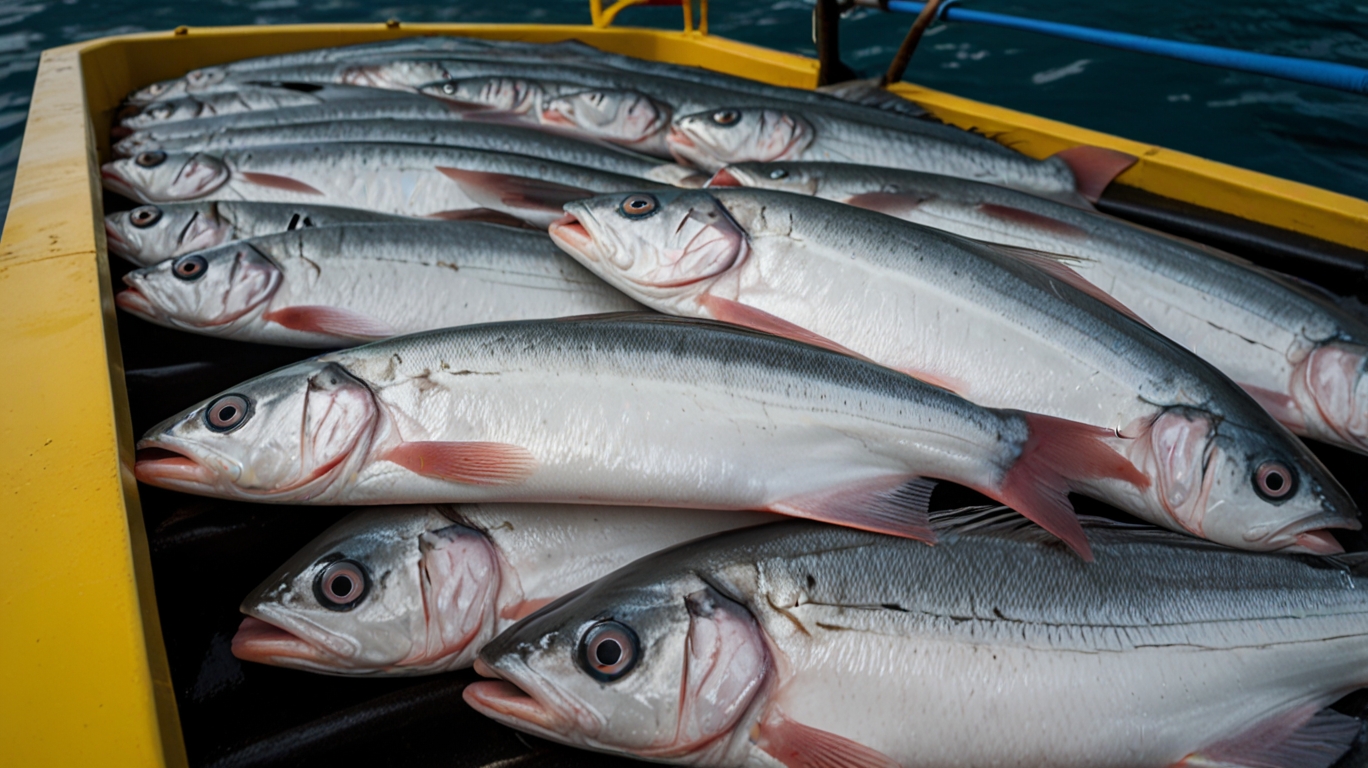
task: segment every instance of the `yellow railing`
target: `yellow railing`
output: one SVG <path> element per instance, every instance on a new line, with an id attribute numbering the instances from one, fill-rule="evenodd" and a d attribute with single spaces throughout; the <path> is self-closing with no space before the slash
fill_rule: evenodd
<path id="1" fill-rule="evenodd" d="M 603 8 L 603 0 L 590 0 L 590 8 L 593 27 L 605 28 L 611 25 L 619 13 L 629 7 L 653 5 L 657 6 L 672 5 L 680 5 L 683 11 L 683 29 L 685 33 L 708 34 L 708 0 L 698 0 L 697 23 L 695 27 L 695 14 L 693 0 L 618 0 L 607 8 Z"/>

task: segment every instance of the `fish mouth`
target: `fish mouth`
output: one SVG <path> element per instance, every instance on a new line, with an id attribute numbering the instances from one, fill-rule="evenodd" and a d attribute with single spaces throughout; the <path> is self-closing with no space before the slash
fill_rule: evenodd
<path id="1" fill-rule="evenodd" d="M 697 147 L 695 142 L 685 133 L 672 125 L 666 139 L 668 145 L 691 148 Z"/>
<path id="2" fill-rule="evenodd" d="M 1289 542 L 1281 546 L 1272 547 L 1278 552 L 1320 555 L 1342 554 L 1345 550 L 1332 535 L 1331 530 L 1359 530 L 1363 525 L 1356 519 L 1327 514 L 1315 516 L 1306 520 L 1299 521 L 1268 537 L 1267 541 L 1275 544 L 1280 541 Z"/>
<path id="3" fill-rule="evenodd" d="M 212 487 L 215 479 L 214 473 L 188 455 L 167 446 L 155 440 L 145 439 L 139 442 L 134 467 L 134 474 L 137 480 L 150 485 L 175 489 L 198 489 Z"/>
<path id="4" fill-rule="evenodd" d="M 597 257 L 592 253 L 593 238 L 574 213 L 566 213 L 565 215 L 551 223 L 548 228 L 548 232 L 553 240 L 563 248 L 575 255 L 580 255 L 591 261 L 598 261 Z"/>
<path id="5" fill-rule="evenodd" d="M 116 227 L 106 219 L 105 228 L 108 249 L 119 255 L 123 255 L 130 252 L 129 243 L 121 235 Z"/>
<path id="6" fill-rule="evenodd" d="M 285 629 L 261 619 L 249 616 L 244 618 L 231 642 L 231 651 L 235 657 L 245 661 L 282 666 L 294 666 L 290 660 L 317 662 L 323 660 L 323 655 L 317 647 Z"/>
<path id="7" fill-rule="evenodd" d="M 566 737 L 558 730 L 559 720 L 544 705 L 512 683 L 500 679 L 473 682 L 463 690 L 463 699 L 475 710 L 497 722 L 553 740 L 564 742 Z M 477 660 L 476 671 L 487 675 L 491 670 Z"/>
<path id="8" fill-rule="evenodd" d="M 576 123 L 557 110 L 549 109 L 544 109 L 540 111 L 539 118 L 541 122 L 554 125 L 569 127 L 575 127 Z"/>
<path id="9" fill-rule="evenodd" d="M 115 295 L 114 300 L 117 307 L 137 316 L 148 318 L 156 318 L 156 310 L 154 305 L 138 287 L 125 279 L 127 287 Z"/>
<path id="10" fill-rule="evenodd" d="M 101 172 L 101 179 L 105 188 L 115 193 L 134 200 L 143 200 L 133 186 L 111 167 L 113 163 L 102 165 Z"/>
<path id="11" fill-rule="evenodd" d="M 709 179 L 705 185 L 706 188 L 717 187 L 740 187 L 744 186 L 740 180 L 726 168 L 723 168 L 718 171 Z"/>

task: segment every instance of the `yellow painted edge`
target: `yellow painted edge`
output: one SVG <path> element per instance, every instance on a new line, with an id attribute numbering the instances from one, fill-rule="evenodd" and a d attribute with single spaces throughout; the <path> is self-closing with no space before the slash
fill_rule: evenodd
<path id="1" fill-rule="evenodd" d="M 100 217 L 99 187 L 78 54 L 68 51 L 43 54 L 15 180 L 15 195 L 0 245 L 0 350 L 8 375 L 0 377 L 0 491 L 8 544 L 0 563 L 0 659 L 0 764 L 17 766 L 128 765 L 182 765 L 185 759 L 157 616 L 142 520 L 130 468 L 131 438 Z"/>

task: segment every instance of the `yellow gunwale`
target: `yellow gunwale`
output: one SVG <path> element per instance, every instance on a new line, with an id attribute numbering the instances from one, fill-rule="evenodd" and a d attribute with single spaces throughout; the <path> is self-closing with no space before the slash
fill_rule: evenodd
<path id="1" fill-rule="evenodd" d="M 254 56 L 424 34 L 448 34 L 547 42 L 575 38 L 612 52 L 713 69 L 781 85 L 812 87 L 817 75 L 816 61 L 698 33 L 584 26 L 371 24 L 193 29 L 112 37 L 46 51 L 40 64 L 0 253 L 0 349 L 9 375 L 0 378 L 0 490 L 9 542 L 0 564 L 0 659 L 0 763 L 12 765 L 184 765 L 185 755 L 159 627 L 138 493 L 130 472 L 133 445 L 104 239 L 98 158 L 108 152 L 105 127 L 123 95 L 135 87 L 180 75 L 189 69 Z M 983 131 L 1036 158 L 1082 143 L 1121 149 L 1141 158 L 1119 181 L 1157 194 L 1361 249 L 1368 249 L 1368 203 L 1316 188 L 903 83 L 895 88 L 952 124 Z"/>

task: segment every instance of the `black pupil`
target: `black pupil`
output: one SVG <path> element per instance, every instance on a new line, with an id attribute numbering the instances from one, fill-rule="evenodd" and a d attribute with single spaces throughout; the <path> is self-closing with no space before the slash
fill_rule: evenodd
<path id="1" fill-rule="evenodd" d="M 344 598 L 350 594 L 353 588 L 353 582 L 351 578 L 344 574 L 340 574 L 333 579 L 331 586 L 331 590 L 334 595 L 339 598 Z"/>
<path id="2" fill-rule="evenodd" d="M 182 271 L 187 274 L 192 274 L 198 270 L 198 265 L 193 262 L 187 262 L 182 265 Z"/>
<path id="3" fill-rule="evenodd" d="M 1267 474 L 1265 478 L 1265 485 L 1270 491 L 1275 492 L 1282 490 L 1285 483 L 1285 478 L 1280 472 L 1274 471 Z"/>
<path id="4" fill-rule="evenodd" d="M 638 199 L 630 202 L 629 205 L 633 210 L 641 210 L 649 206 L 649 203 L 646 201 Z"/>
<path id="5" fill-rule="evenodd" d="M 237 415 L 237 408 L 232 405 L 225 405 L 220 408 L 218 415 L 219 420 L 223 422 L 231 421 Z"/>
<path id="6" fill-rule="evenodd" d="M 611 666 L 619 662 L 622 657 L 622 647 L 615 639 L 604 639 L 595 647 L 595 658 L 602 666 Z"/>

